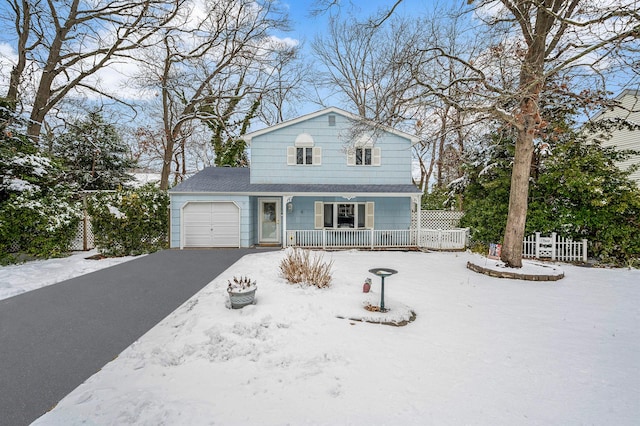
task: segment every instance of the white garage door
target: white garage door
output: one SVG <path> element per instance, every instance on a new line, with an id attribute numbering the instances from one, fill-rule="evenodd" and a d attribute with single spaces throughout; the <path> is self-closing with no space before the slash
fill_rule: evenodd
<path id="1" fill-rule="evenodd" d="M 209 203 L 203 202 L 189 203 L 185 206 L 183 211 L 184 231 L 184 247 L 240 247 L 239 233 L 240 226 L 239 221 L 239 208 L 233 202 L 213 202 Z"/>

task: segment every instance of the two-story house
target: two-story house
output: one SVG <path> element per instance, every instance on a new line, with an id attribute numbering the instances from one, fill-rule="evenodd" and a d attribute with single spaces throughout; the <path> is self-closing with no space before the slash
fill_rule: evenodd
<path id="1" fill-rule="evenodd" d="M 602 110 L 591 119 L 594 121 L 619 118 L 624 119 L 635 124 L 640 124 L 640 90 L 625 89 L 615 98 L 620 104 L 620 106 L 609 109 Z M 615 129 L 610 139 L 603 142 L 601 146 L 608 147 L 613 147 L 618 150 L 631 150 L 640 151 L 640 131 L 627 129 Z M 627 170 L 630 166 L 640 164 L 640 155 L 633 155 L 617 164 L 622 170 Z M 640 186 L 640 168 L 629 176 Z"/>
<path id="2" fill-rule="evenodd" d="M 169 191 L 171 202 L 171 247 L 248 247 L 258 245 L 322 247 L 381 247 L 395 245 L 411 245 L 411 211 L 420 205 L 420 191 L 412 182 L 412 145 L 418 141 L 416 137 L 388 127 L 374 125 L 351 113 L 335 108 L 328 108 L 245 135 L 251 151 L 251 168 L 207 167 Z"/>

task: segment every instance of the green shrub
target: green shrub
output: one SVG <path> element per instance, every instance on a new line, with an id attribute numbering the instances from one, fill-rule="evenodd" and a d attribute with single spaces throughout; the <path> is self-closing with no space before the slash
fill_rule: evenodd
<path id="1" fill-rule="evenodd" d="M 168 229 L 168 209 L 169 201 L 167 193 L 158 189 L 152 184 L 147 184 L 140 188 L 119 190 L 114 193 L 100 193 L 91 198 L 88 204 L 88 212 L 91 218 L 96 247 L 101 253 L 111 256 L 117 256 L 136 255 L 153 252 L 167 247 Z"/>
<path id="2" fill-rule="evenodd" d="M 76 233 L 81 214 L 79 203 L 70 202 L 63 194 L 52 193 L 46 196 L 25 191 L 19 194 L 13 194 L 4 202 L 0 204 L 0 263 L 4 264 L 16 262 L 21 257 L 48 258 L 61 256 L 70 250 L 71 243 Z"/>

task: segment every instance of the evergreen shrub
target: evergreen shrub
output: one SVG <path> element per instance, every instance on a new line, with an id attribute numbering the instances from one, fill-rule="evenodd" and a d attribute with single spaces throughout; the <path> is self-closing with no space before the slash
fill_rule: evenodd
<path id="1" fill-rule="evenodd" d="M 62 195 L 53 193 L 44 197 L 28 192 L 12 195 L 9 199 L 0 204 L 0 264 L 14 263 L 21 259 L 30 258 L 43 258 L 60 257 L 70 251 L 72 241 L 75 236 L 81 216 L 79 203 L 72 202 Z"/>
<path id="2" fill-rule="evenodd" d="M 169 199 L 167 193 L 159 189 L 153 184 L 147 184 L 139 188 L 131 189 L 121 189 L 115 192 L 99 193 L 92 197 L 89 201 L 87 210 L 91 218 L 96 248 L 103 254 L 110 256 L 117 256 L 136 255 L 153 252 L 168 247 L 168 211 Z"/>

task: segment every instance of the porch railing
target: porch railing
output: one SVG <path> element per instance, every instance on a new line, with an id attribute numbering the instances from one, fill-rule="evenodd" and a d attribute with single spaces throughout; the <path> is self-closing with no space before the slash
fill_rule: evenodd
<path id="1" fill-rule="evenodd" d="M 440 250 L 462 250 L 466 248 L 467 242 L 468 229 L 439 230 L 421 229 L 419 236 L 416 229 L 402 230 L 365 230 L 343 229 L 305 230 L 287 230 L 287 246 L 315 248 L 400 248 L 417 247 Z"/>

